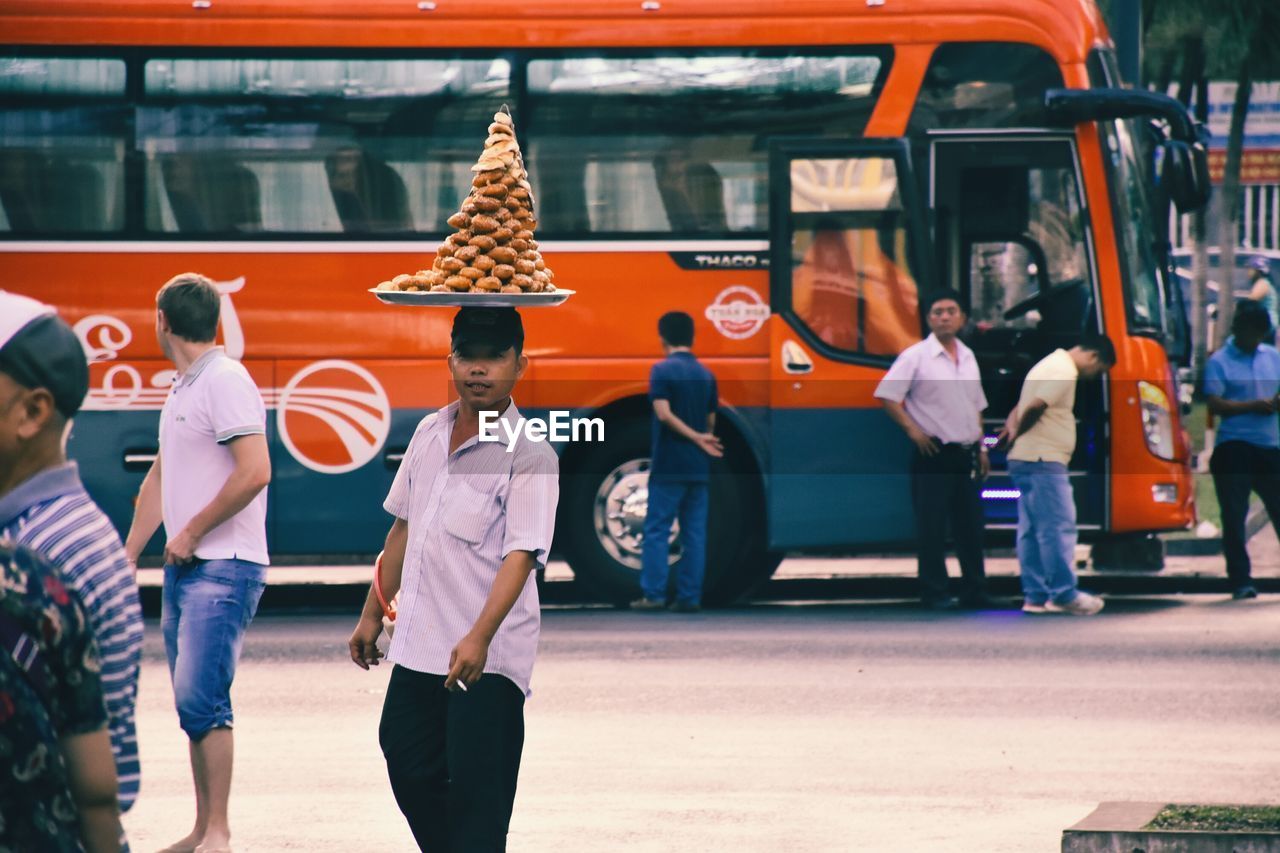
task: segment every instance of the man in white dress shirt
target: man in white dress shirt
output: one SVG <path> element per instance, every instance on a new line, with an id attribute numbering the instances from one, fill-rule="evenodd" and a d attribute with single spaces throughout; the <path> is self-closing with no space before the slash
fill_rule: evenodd
<path id="1" fill-rule="evenodd" d="M 969 607 L 984 608 L 995 604 L 986 593 L 983 546 L 984 519 L 980 485 L 989 472 L 989 461 L 983 441 L 982 413 L 987 406 L 976 359 L 972 351 L 956 337 L 967 320 L 957 293 L 948 290 L 935 293 L 926 303 L 926 319 L 932 334 L 901 352 L 875 391 L 891 418 L 904 430 L 913 445 L 912 490 L 918 540 L 918 570 L 923 604 L 933 609 L 953 609 L 962 603 Z M 962 595 L 959 601 L 949 592 L 945 553 L 948 518 L 962 572 Z"/>
<path id="2" fill-rule="evenodd" d="M 399 592 L 395 632 L 386 658 L 393 663 L 378 734 L 395 798 L 421 850 L 476 853 L 505 850 L 523 743 L 523 715 L 539 634 L 540 612 L 534 571 L 545 563 L 552 539 L 558 495 L 558 459 L 548 442 L 509 441 L 510 431 L 498 425 L 497 440 L 479 441 L 481 412 L 495 412 L 513 428 L 521 417 L 510 395 L 529 360 L 522 354 L 523 330 L 518 314 L 511 308 L 463 308 L 455 318 L 448 361 L 459 400 L 420 422 L 383 507 L 396 518 L 386 540 L 381 571 L 382 589 L 388 601 Z M 351 659 L 365 670 L 381 656 L 375 644 L 382 630 L 381 607 L 372 587 L 350 644 Z"/>

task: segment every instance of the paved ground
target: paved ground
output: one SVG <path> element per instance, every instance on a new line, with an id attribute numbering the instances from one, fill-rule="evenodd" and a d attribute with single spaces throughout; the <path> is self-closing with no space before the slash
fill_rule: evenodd
<path id="1" fill-rule="evenodd" d="M 1106 799 L 1280 802 L 1280 596 L 1233 604 L 1217 595 L 1115 601 L 1093 620 L 1024 616 L 1016 612 L 933 615 L 895 604 L 767 605 L 689 617 L 583 609 L 547 610 L 510 849 L 514 851 L 958 851 L 962 853 L 1057 851 L 1060 831 Z M 390 796 L 375 736 L 387 668 L 365 674 L 343 659 L 350 616 L 263 616 L 251 629 L 236 690 L 238 757 L 233 818 L 237 851 L 378 851 L 414 849 Z M 136 851 L 153 850 L 185 833 L 192 815 L 185 743 L 177 729 L 156 625 L 148 625 L 140 714 L 144 782 L 142 800 L 126 820 Z"/>

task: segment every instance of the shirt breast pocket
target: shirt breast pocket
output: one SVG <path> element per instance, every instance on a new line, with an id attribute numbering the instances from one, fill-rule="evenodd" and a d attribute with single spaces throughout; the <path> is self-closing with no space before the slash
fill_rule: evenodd
<path id="1" fill-rule="evenodd" d="M 447 504 L 441 514 L 441 527 L 447 534 L 475 546 L 481 545 L 500 514 L 499 502 L 495 496 L 464 483 L 452 489 L 446 496 Z"/>

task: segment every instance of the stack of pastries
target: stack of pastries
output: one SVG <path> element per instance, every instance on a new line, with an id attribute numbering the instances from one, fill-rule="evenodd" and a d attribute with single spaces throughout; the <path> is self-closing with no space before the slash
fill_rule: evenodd
<path id="1" fill-rule="evenodd" d="M 457 230 L 439 245 L 432 267 L 413 274 L 403 274 L 378 285 L 378 290 L 425 292 L 482 292 L 511 294 L 538 293 L 555 290 L 552 272 L 546 265 L 534 236 L 536 226 L 531 188 L 518 145 L 511 116 L 504 105 L 489 126 L 483 153 L 472 170 L 475 174 L 469 196 L 447 222 Z"/>

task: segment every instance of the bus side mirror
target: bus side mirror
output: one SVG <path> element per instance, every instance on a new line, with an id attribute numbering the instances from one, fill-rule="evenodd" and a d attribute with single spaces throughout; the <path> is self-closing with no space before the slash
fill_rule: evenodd
<path id="1" fill-rule="evenodd" d="M 1188 213 L 1201 209 L 1207 204 L 1211 191 L 1207 154 L 1204 146 L 1198 143 L 1191 144 L 1178 140 L 1166 140 L 1161 147 L 1161 160 L 1159 172 L 1159 180 L 1180 213 Z"/>

